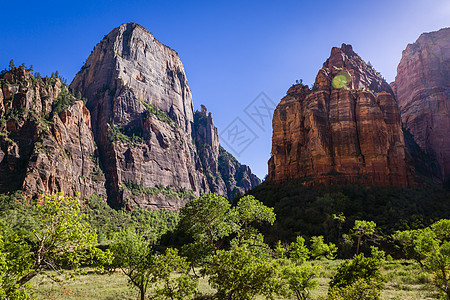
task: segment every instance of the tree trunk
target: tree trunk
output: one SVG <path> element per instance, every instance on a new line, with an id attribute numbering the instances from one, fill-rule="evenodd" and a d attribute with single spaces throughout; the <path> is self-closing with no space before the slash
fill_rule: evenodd
<path id="1" fill-rule="evenodd" d="M 140 290 L 140 300 L 145 300 L 145 291 L 142 287 Z"/>
<path id="2" fill-rule="evenodd" d="M 38 274 L 39 274 L 39 270 L 35 270 L 31 272 L 22 277 L 22 278 L 16 283 L 20 286 L 24 285 L 26 283 Z"/>
<path id="3" fill-rule="evenodd" d="M 362 235 L 360 235 L 359 237 L 358 235 L 357 249 L 356 253 L 358 256 L 359 252 L 360 243 Z"/>

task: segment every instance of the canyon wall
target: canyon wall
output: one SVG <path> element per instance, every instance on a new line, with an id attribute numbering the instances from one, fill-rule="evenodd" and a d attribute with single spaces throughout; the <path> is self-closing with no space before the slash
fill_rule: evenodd
<path id="1" fill-rule="evenodd" d="M 300 84 L 293 85 L 278 105 L 274 113 L 273 122 L 272 156 L 269 162 L 268 180 L 274 182 L 284 182 L 294 178 L 303 178 L 306 184 L 345 184 L 350 183 L 383 185 L 406 186 L 413 180 L 405 161 L 405 144 L 398 107 L 392 90 L 389 85 L 374 68 L 366 63 L 355 53 L 350 45 L 343 44 L 340 48 L 333 48 L 330 56 L 319 71 L 312 89 Z"/>

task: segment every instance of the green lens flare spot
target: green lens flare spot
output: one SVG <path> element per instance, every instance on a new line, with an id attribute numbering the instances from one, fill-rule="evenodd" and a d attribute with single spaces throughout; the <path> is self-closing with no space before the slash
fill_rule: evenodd
<path id="1" fill-rule="evenodd" d="M 332 84 L 333 88 L 340 89 L 347 87 L 351 82 L 351 75 L 346 71 L 340 71 L 332 80 Z"/>

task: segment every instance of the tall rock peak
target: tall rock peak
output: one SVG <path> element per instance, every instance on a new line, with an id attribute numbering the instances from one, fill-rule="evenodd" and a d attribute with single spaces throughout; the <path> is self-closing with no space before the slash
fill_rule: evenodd
<path id="1" fill-rule="evenodd" d="M 383 79 L 380 73 L 376 71 L 370 63 L 366 63 L 359 55 L 354 52 L 351 45 L 342 44 L 341 48 L 335 47 L 332 48 L 330 56 L 324 63 L 322 68 L 316 78 L 315 87 L 319 88 L 328 88 L 333 82 L 326 81 L 326 79 L 332 80 L 339 74 L 348 74 L 347 78 L 348 82 L 345 82 L 345 87 L 350 89 L 359 90 L 367 90 L 375 93 L 386 92 L 393 94 L 392 90 L 388 83 Z"/>
<path id="2" fill-rule="evenodd" d="M 282 182 L 295 178 L 304 178 L 306 183 L 311 184 L 359 183 L 366 184 L 406 186 L 410 180 L 405 161 L 405 146 L 398 107 L 390 87 L 377 71 L 371 66 L 363 61 L 353 50 L 351 45 L 342 44 L 341 48 L 333 48 L 330 56 L 319 71 L 312 89 L 300 84 L 291 87 L 274 112 L 273 124 L 272 156 L 269 162 L 268 180 L 274 182 Z"/>
<path id="3" fill-rule="evenodd" d="M 395 80 L 391 85 L 396 95 L 401 112 L 402 120 L 405 127 L 412 135 L 415 141 L 426 154 L 437 159 L 440 167 L 440 177 L 445 181 L 450 181 L 450 141 L 448 137 L 450 129 L 450 28 L 444 28 L 437 31 L 421 34 L 415 43 L 409 44 L 403 52 L 401 60 L 397 68 L 397 74 Z"/>
<path id="4" fill-rule="evenodd" d="M 217 164 L 219 153 L 218 135 L 210 113 L 206 118 L 206 123 L 199 124 L 194 118 L 192 95 L 181 60 L 176 52 L 155 39 L 153 35 L 136 23 L 126 23 L 113 30 L 96 46 L 83 67 L 77 74 L 70 86 L 74 93 L 80 93 L 88 99 L 86 106 L 91 112 L 94 136 L 99 148 L 100 157 L 105 167 L 106 183 L 109 203 L 113 206 L 120 207 L 126 204 L 155 208 L 179 208 L 193 195 L 211 191 L 227 195 L 227 185 L 220 181 L 221 175 L 213 176 L 218 168 Z"/>

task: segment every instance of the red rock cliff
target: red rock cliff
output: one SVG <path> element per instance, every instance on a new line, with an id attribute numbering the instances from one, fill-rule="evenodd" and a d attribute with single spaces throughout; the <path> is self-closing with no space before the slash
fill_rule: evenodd
<path id="1" fill-rule="evenodd" d="M 407 170 L 405 160 L 405 146 L 398 107 L 390 87 L 376 71 L 355 53 L 350 45 L 343 44 L 341 48 L 333 48 L 330 56 L 318 73 L 312 90 L 300 84 L 292 86 L 276 108 L 273 118 L 272 156 L 269 162 L 268 180 L 275 182 L 282 182 L 295 178 L 304 178 L 308 184 L 338 184 L 353 183 L 404 186 L 408 184 Z"/>
<path id="2" fill-rule="evenodd" d="M 422 34 L 415 43 L 409 44 L 403 52 L 402 57 L 397 69 L 397 75 L 392 86 L 397 98 L 401 113 L 401 117 L 404 125 L 414 137 L 415 141 L 425 153 L 436 158 L 440 166 L 441 178 L 447 182 L 450 177 L 450 138 L 448 137 L 450 129 L 450 28 L 445 28 L 438 31 Z"/>

